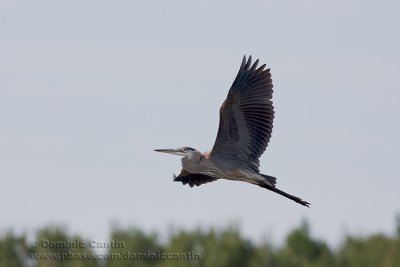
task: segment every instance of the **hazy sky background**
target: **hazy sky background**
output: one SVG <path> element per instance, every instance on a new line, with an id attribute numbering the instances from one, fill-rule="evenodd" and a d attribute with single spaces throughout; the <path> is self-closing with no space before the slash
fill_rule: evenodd
<path id="1" fill-rule="evenodd" d="M 169 227 L 225 226 L 236 222 L 246 236 L 258 241 L 265 237 L 280 242 L 289 229 L 299 224 L 302 218 L 309 218 L 315 236 L 337 243 L 344 233 L 365 234 L 377 231 L 394 232 L 394 215 L 400 211 L 400 129 L 399 120 L 400 22 L 398 1 L 105 1 L 2 1 L 0 6 L 0 230 L 32 231 L 48 224 L 61 224 L 85 237 L 101 241 L 107 240 L 112 221 L 124 226 L 136 225 L 148 231 L 156 230 L 166 234 Z M 244 54 L 258 58 L 270 67 L 274 83 L 276 118 L 270 145 L 261 159 L 261 172 L 278 177 L 278 187 L 313 203 L 310 209 L 253 185 L 238 182 L 220 181 L 195 188 L 172 182 L 172 173 L 180 173 L 180 157 L 153 152 L 154 148 L 189 146 L 205 151 L 213 146 L 218 126 L 218 111 L 238 70 Z"/>

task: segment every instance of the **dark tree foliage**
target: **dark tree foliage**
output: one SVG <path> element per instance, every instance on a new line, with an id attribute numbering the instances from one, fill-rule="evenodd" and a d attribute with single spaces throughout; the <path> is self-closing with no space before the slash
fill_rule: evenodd
<path id="1" fill-rule="evenodd" d="M 28 248 L 25 237 L 23 236 L 18 237 L 10 232 L 5 234 L 0 240 L 0 267 L 20 267 L 25 265 L 28 258 Z"/>
<path id="2" fill-rule="evenodd" d="M 94 267 L 98 266 L 98 262 L 92 249 L 89 242 L 76 235 L 70 236 L 64 229 L 57 227 L 50 227 L 41 229 L 37 232 L 36 239 L 29 244 L 31 247 L 31 260 L 34 260 L 33 267 Z"/>
<path id="3" fill-rule="evenodd" d="M 105 266 L 110 267 L 125 267 L 132 266 L 143 267 L 158 266 L 160 260 L 156 256 L 163 252 L 163 248 L 158 239 L 156 234 L 154 233 L 147 234 L 137 228 L 124 229 L 114 228 L 111 235 L 111 240 L 118 241 L 118 243 L 122 245 L 108 249 L 108 258 Z"/>
<path id="4" fill-rule="evenodd" d="M 243 237 L 237 227 L 229 227 L 222 229 L 175 230 L 168 237 L 161 241 L 156 233 L 148 233 L 136 228 L 114 228 L 109 241 L 104 241 L 110 246 L 101 248 L 90 246 L 91 241 L 76 235 L 71 235 L 62 228 L 58 227 L 48 227 L 38 231 L 34 240 L 28 240 L 26 236 L 9 233 L 0 234 L 0 267 L 96 267 L 126 267 L 130 266 L 149 267 L 243 267 L 337 267 L 400 267 L 400 220 L 397 216 L 395 234 L 391 236 L 380 234 L 375 234 L 368 236 L 345 236 L 344 241 L 338 247 L 330 248 L 327 243 L 312 236 L 309 224 L 305 221 L 288 233 L 284 243 L 280 247 L 275 247 L 268 242 L 255 243 Z M 52 255 L 52 259 L 42 257 Z M 62 258 L 53 258 L 58 256 L 65 256 Z M 82 258 L 72 258 L 77 255 Z"/>
<path id="5" fill-rule="evenodd" d="M 395 218 L 396 224 L 396 231 L 397 237 L 399 240 L 400 242 L 400 213 L 396 215 L 396 220 Z"/>

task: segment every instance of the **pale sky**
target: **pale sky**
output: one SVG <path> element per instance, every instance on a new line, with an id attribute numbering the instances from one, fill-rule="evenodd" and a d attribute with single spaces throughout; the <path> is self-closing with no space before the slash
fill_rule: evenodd
<path id="1" fill-rule="evenodd" d="M 166 233 L 170 227 L 222 227 L 237 223 L 245 236 L 257 241 L 266 237 L 278 243 L 304 217 L 310 221 L 314 235 L 336 244 L 345 233 L 362 234 L 377 232 L 393 233 L 395 213 L 400 212 L 399 118 L 400 22 L 398 1 L 66 1 L 21 1 L 1 0 L 0 5 L 0 178 L 2 183 L 0 197 L 0 232 L 8 229 L 31 232 L 45 225 L 59 224 L 87 238 L 102 241 L 107 240 L 113 221 L 123 226 L 136 225 L 147 231 Z M 212 147 L 218 128 L 218 112 L 236 75 L 244 54 L 253 56 L 270 67 L 274 84 L 274 101 L 276 116 L 271 142 L 261 159 L 261 172 L 278 177 L 278 187 L 312 203 L 310 210 L 258 186 L 238 182 L 220 181 L 194 188 L 172 182 L 172 173 L 180 173 L 180 157 L 153 152 L 154 148 L 189 146 L 205 151 Z"/>

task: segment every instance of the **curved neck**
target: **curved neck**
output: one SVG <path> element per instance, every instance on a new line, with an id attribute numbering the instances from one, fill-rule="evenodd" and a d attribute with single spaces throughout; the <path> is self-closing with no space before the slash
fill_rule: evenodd
<path id="1" fill-rule="evenodd" d="M 190 172 L 196 172 L 200 169 L 202 168 L 201 163 L 204 158 L 204 156 L 198 151 L 192 151 L 186 156 L 185 156 L 181 159 L 182 163 L 182 167 Z"/>

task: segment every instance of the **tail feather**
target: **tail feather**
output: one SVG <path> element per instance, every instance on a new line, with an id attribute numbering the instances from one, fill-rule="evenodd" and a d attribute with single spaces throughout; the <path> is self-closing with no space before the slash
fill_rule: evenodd
<path id="1" fill-rule="evenodd" d="M 263 174 L 260 173 L 260 175 L 267 179 L 273 186 L 275 186 L 277 182 L 277 179 L 275 177 Z"/>

